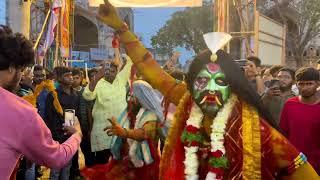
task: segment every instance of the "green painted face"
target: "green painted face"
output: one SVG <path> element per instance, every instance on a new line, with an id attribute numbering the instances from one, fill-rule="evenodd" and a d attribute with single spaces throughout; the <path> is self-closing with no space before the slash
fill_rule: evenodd
<path id="1" fill-rule="evenodd" d="M 209 63 L 200 71 L 194 81 L 193 88 L 193 97 L 196 103 L 197 103 L 204 113 L 210 113 L 207 115 L 215 115 L 219 110 L 226 103 L 229 98 L 231 91 L 229 85 L 226 81 L 225 74 L 221 71 L 220 66 L 214 63 Z"/>

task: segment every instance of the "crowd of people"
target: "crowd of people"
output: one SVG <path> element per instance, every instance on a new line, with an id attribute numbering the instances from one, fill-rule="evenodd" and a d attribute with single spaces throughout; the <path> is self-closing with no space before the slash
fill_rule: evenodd
<path id="1" fill-rule="evenodd" d="M 30 41 L 20 34 L 14 34 L 9 27 L 1 25 L 0 30 L 0 160 L 0 179 L 18 179 L 33 180 L 42 175 L 41 166 L 50 167 L 50 179 L 55 180 L 82 179 L 94 180 L 125 179 L 254 179 L 319 179 L 320 169 L 320 144 L 316 139 L 320 126 L 320 75 L 317 69 L 310 67 L 302 67 L 296 71 L 284 66 L 263 67 L 263 61 L 256 57 L 248 57 L 244 65 L 237 64 L 230 55 L 222 50 L 214 52 L 208 49 L 198 54 L 191 63 L 187 73 L 158 65 L 148 51 L 118 16 L 113 6 L 107 2 L 100 6 L 98 17 L 107 25 L 115 29 L 117 35 L 114 40 L 115 58 L 87 72 L 82 69 L 63 66 L 56 67 L 51 71 L 39 65 L 33 65 L 35 55 Z M 79 147 L 84 156 L 85 168 L 79 169 Z M 121 56 L 119 50 L 119 43 L 125 47 L 127 55 Z"/>

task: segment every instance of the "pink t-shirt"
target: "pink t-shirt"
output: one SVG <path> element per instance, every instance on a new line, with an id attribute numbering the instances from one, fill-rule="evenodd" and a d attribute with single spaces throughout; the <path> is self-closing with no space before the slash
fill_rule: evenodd
<path id="1" fill-rule="evenodd" d="M 320 139 L 319 141 L 320 133 L 320 103 L 313 105 L 304 104 L 300 102 L 298 97 L 290 98 L 285 104 L 281 116 L 280 122 L 280 126 L 284 133 L 288 139 L 298 150 L 302 152 L 307 156 L 308 160 L 318 173 L 320 173 Z"/>
<path id="2" fill-rule="evenodd" d="M 71 159 L 77 150 L 81 141 L 81 137 L 75 134 L 70 137 L 67 141 L 62 144 L 60 144 L 52 139 L 52 136 L 50 131 L 42 119 L 38 114 L 36 109 L 26 101 L 0 87 L 0 179 L 3 180 L 9 179 L 13 171 L 20 156 L 25 155 L 30 160 L 39 164 L 52 168 L 61 168 Z"/>

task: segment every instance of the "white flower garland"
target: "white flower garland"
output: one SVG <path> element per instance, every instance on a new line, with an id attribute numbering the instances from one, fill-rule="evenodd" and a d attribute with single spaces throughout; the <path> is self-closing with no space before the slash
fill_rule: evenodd
<path id="1" fill-rule="evenodd" d="M 225 105 L 218 113 L 213 122 L 211 126 L 211 133 L 210 137 L 211 141 L 211 152 L 216 152 L 214 151 L 220 150 L 225 156 L 226 150 L 224 146 L 224 136 L 226 131 L 226 127 L 229 118 L 233 109 L 233 108 L 237 101 L 237 96 L 233 95 L 231 95 L 231 97 L 227 103 Z M 216 174 L 212 172 L 209 171 L 206 177 L 206 180 L 215 180 L 216 178 Z"/>
<path id="2" fill-rule="evenodd" d="M 199 149 L 199 147 L 190 147 L 186 146 L 184 147 L 185 151 L 185 159 L 184 163 L 185 165 L 185 169 L 186 179 L 189 180 L 196 180 L 200 177 L 197 174 L 199 163 L 197 155 L 197 153 Z M 188 125 L 190 125 L 195 127 L 199 129 L 202 123 L 203 115 L 201 109 L 194 103 L 191 110 L 189 118 L 186 123 L 188 127 Z"/>
<path id="3" fill-rule="evenodd" d="M 210 136 L 211 142 L 211 152 L 216 152 L 214 151 L 220 150 L 224 155 L 226 151 L 224 145 L 224 136 L 226 128 L 226 125 L 233 109 L 233 108 L 237 101 L 237 95 L 232 94 L 229 100 L 224 106 L 217 114 L 215 118 L 211 127 L 212 132 Z M 185 167 L 185 178 L 188 180 L 198 180 L 199 178 L 198 171 L 199 163 L 198 159 L 197 154 L 199 147 L 191 146 L 192 147 L 185 146 L 185 159 L 184 163 Z M 204 116 L 200 108 L 195 104 L 193 104 L 189 118 L 185 124 L 190 125 L 200 129 L 202 122 Z M 216 173 L 209 172 L 206 177 L 206 180 L 216 180 Z"/>

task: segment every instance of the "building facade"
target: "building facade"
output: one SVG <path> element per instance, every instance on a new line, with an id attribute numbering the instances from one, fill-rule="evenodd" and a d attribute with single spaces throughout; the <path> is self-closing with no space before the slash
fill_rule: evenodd
<path id="1" fill-rule="evenodd" d="M 88 0 L 69 0 L 73 4 L 70 13 L 70 24 L 71 48 L 73 51 L 90 52 L 91 48 L 101 49 L 107 51 L 107 55 L 111 58 L 114 54 L 111 43 L 112 41 L 114 30 L 105 25 L 95 18 L 99 8 L 89 6 Z M 50 8 L 51 0 L 39 0 L 35 1 L 21 0 L 2 0 L 1 2 L 6 1 L 6 5 L 0 4 L 0 22 L 3 21 L 2 14 L 6 12 L 7 16 L 6 24 L 12 28 L 14 32 L 20 32 L 31 39 L 34 42 L 38 38 L 47 13 Z M 130 30 L 134 31 L 134 16 L 132 8 L 119 8 L 118 10 L 119 14 L 128 25 Z M 39 44 L 43 43 L 46 34 L 44 34 Z M 7 11 L 2 11 L 3 8 Z"/>
<path id="2" fill-rule="evenodd" d="M 299 28 L 299 22 L 297 22 L 301 13 L 299 9 L 299 2 L 302 0 L 279 0 L 281 10 L 282 14 L 287 20 L 288 30 L 295 30 L 295 28 Z M 320 59 L 320 36 L 319 36 L 310 40 L 308 44 L 305 47 L 302 59 L 303 61 L 302 66 L 310 66 L 317 67 L 318 63 L 317 63 Z M 275 7 L 275 2 L 271 0 L 265 0 L 263 6 L 264 11 L 263 13 L 270 17 L 275 19 L 280 18 Z M 293 55 L 293 52 L 291 52 L 287 41 L 286 54 L 286 65 L 293 68 L 298 68 L 297 63 Z M 303 31 L 305 31 L 307 28 L 303 29 L 299 29 Z M 320 19 L 318 22 L 320 23 Z"/>
<path id="3" fill-rule="evenodd" d="M 69 60 L 82 60 L 86 61 L 110 59 L 115 55 L 112 47 L 112 42 L 114 31 L 109 27 L 105 25 L 96 18 L 98 8 L 89 6 L 88 0 L 69 0 L 71 5 L 70 12 L 70 45 L 71 51 Z M 47 13 L 51 8 L 52 0 L 38 0 L 34 1 L 28 0 L 0 0 L 0 24 L 6 24 L 12 28 L 14 32 L 18 32 L 22 33 L 35 43 L 39 36 L 46 17 Z M 118 11 L 120 16 L 129 26 L 130 30 L 134 31 L 134 19 L 133 10 L 130 8 L 119 8 Z M 56 57 L 55 50 L 55 41 L 51 44 L 51 48 L 46 53 L 44 66 L 51 68 L 56 65 L 59 65 L 61 61 L 59 57 L 58 63 L 52 59 Z M 46 26 L 43 34 L 41 37 L 38 47 L 41 47 L 46 38 Z M 91 53 L 95 53 L 93 57 L 96 59 L 91 59 Z M 78 57 L 78 59 L 71 59 L 74 57 Z M 42 62 L 37 60 L 38 64 Z M 104 56 L 96 56 L 101 54 Z M 85 66 L 83 62 L 81 66 Z"/>
<path id="4" fill-rule="evenodd" d="M 6 19 L 7 15 L 6 6 L 7 0 L 1 0 L 0 3 L 0 24 L 5 25 L 6 25 Z"/>
<path id="5" fill-rule="evenodd" d="M 113 29 L 103 24 L 103 23 L 96 19 L 96 15 L 98 8 L 92 7 L 89 6 L 88 0 L 76 0 L 75 3 L 74 24 L 73 27 L 74 31 L 73 38 L 73 49 L 77 51 L 90 51 L 90 48 L 97 48 L 106 50 L 109 58 L 113 57 L 114 51 L 113 53 L 112 42 L 114 32 Z M 128 25 L 131 31 L 134 31 L 134 16 L 132 8 L 118 8 L 118 12 L 120 16 Z"/>

